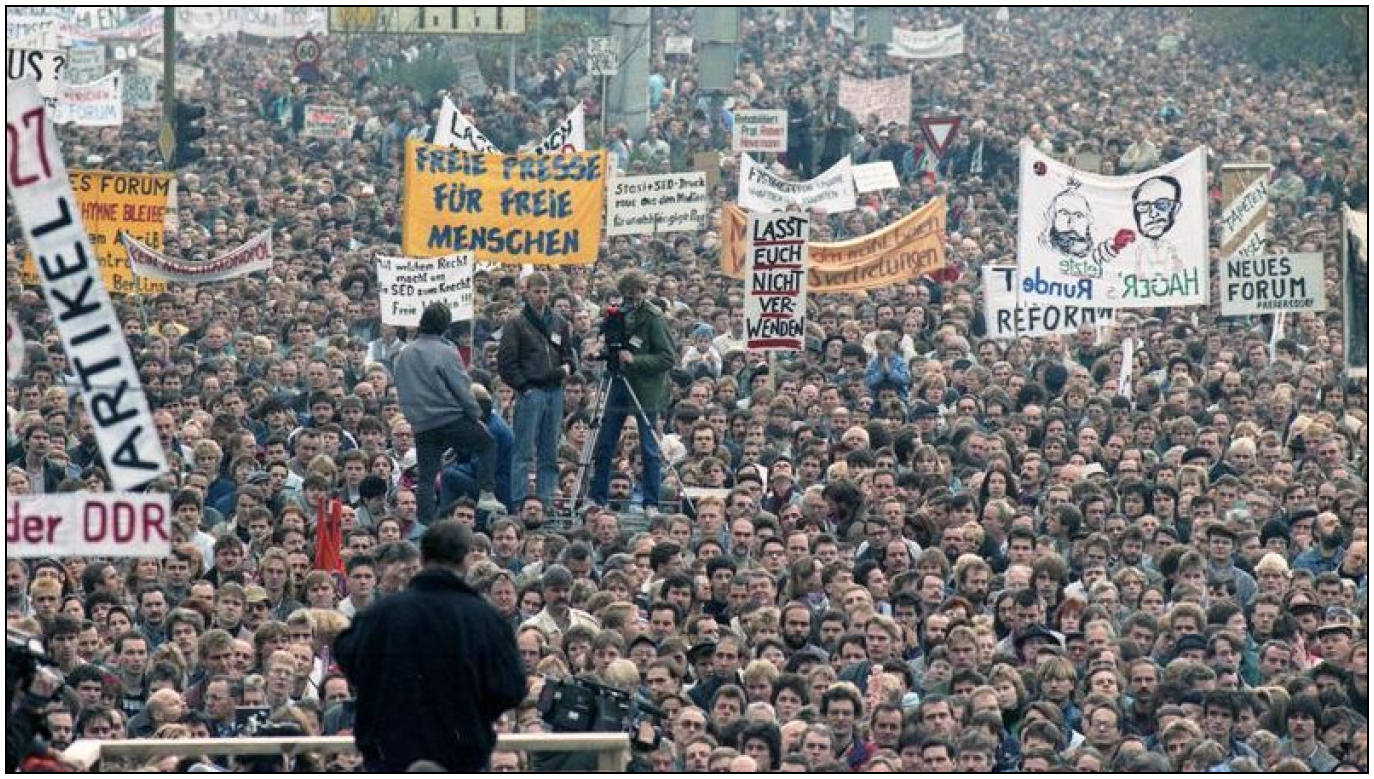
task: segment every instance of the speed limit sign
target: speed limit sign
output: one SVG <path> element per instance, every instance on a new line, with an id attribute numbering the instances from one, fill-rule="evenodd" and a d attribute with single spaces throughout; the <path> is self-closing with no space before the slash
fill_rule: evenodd
<path id="1" fill-rule="evenodd" d="M 317 38 L 312 35 L 305 35 L 295 41 L 293 49 L 293 55 L 297 64 L 317 64 L 321 58 L 322 48 Z"/>

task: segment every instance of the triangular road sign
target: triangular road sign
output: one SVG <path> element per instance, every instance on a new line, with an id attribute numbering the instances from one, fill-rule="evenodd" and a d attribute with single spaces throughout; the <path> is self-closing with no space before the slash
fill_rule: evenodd
<path id="1" fill-rule="evenodd" d="M 959 116 L 947 116 L 945 117 L 921 117 L 920 121 L 922 130 L 928 145 L 938 157 L 943 157 L 955 138 L 963 118 Z"/>

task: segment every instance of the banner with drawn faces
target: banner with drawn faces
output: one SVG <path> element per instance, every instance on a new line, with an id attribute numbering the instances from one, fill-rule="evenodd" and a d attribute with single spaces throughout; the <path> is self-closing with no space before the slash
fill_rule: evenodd
<path id="1" fill-rule="evenodd" d="M 1207 305 L 1209 296 L 1208 211 L 1205 152 L 1200 148 L 1175 161 L 1140 174 L 1112 177 L 1076 170 L 1041 153 L 1026 139 L 1020 145 L 1020 179 L 1018 261 L 1021 299 L 1043 304 L 1073 303 L 1080 306 L 1125 309 Z"/>

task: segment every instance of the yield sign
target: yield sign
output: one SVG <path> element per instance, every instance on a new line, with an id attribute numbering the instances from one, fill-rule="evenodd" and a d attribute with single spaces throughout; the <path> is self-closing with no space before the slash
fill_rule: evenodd
<path id="1" fill-rule="evenodd" d="M 943 157 L 957 134 L 962 120 L 961 116 L 949 116 L 945 117 L 921 117 L 920 121 L 922 130 L 928 145 L 938 157 Z"/>

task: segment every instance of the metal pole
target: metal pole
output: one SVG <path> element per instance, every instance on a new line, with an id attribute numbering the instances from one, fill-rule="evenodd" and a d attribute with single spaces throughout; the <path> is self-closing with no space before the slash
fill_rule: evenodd
<path id="1" fill-rule="evenodd" d="M 508 36 L 508 91 L 515 93 L 517 88 L 516 69 L 516 51 L 515 36 Z"/>
<path id="2" fill-rule="evenodd" d="M 175 23 L 176 7 L 163 7 L 163 102 L 163 125 L 174 125 L 176 114 L 175 68 L 176 52 Z M 167 170 L 174 170 L 175 148 L 164 162 Z"/>
<path id="3" fill-rule="evenodd" d="M 607 76 L 601 75 L 601 91 L 600 114 L 602 145 L 602 149 L 607 148 L 607 84 L 608 80 Z"/>

